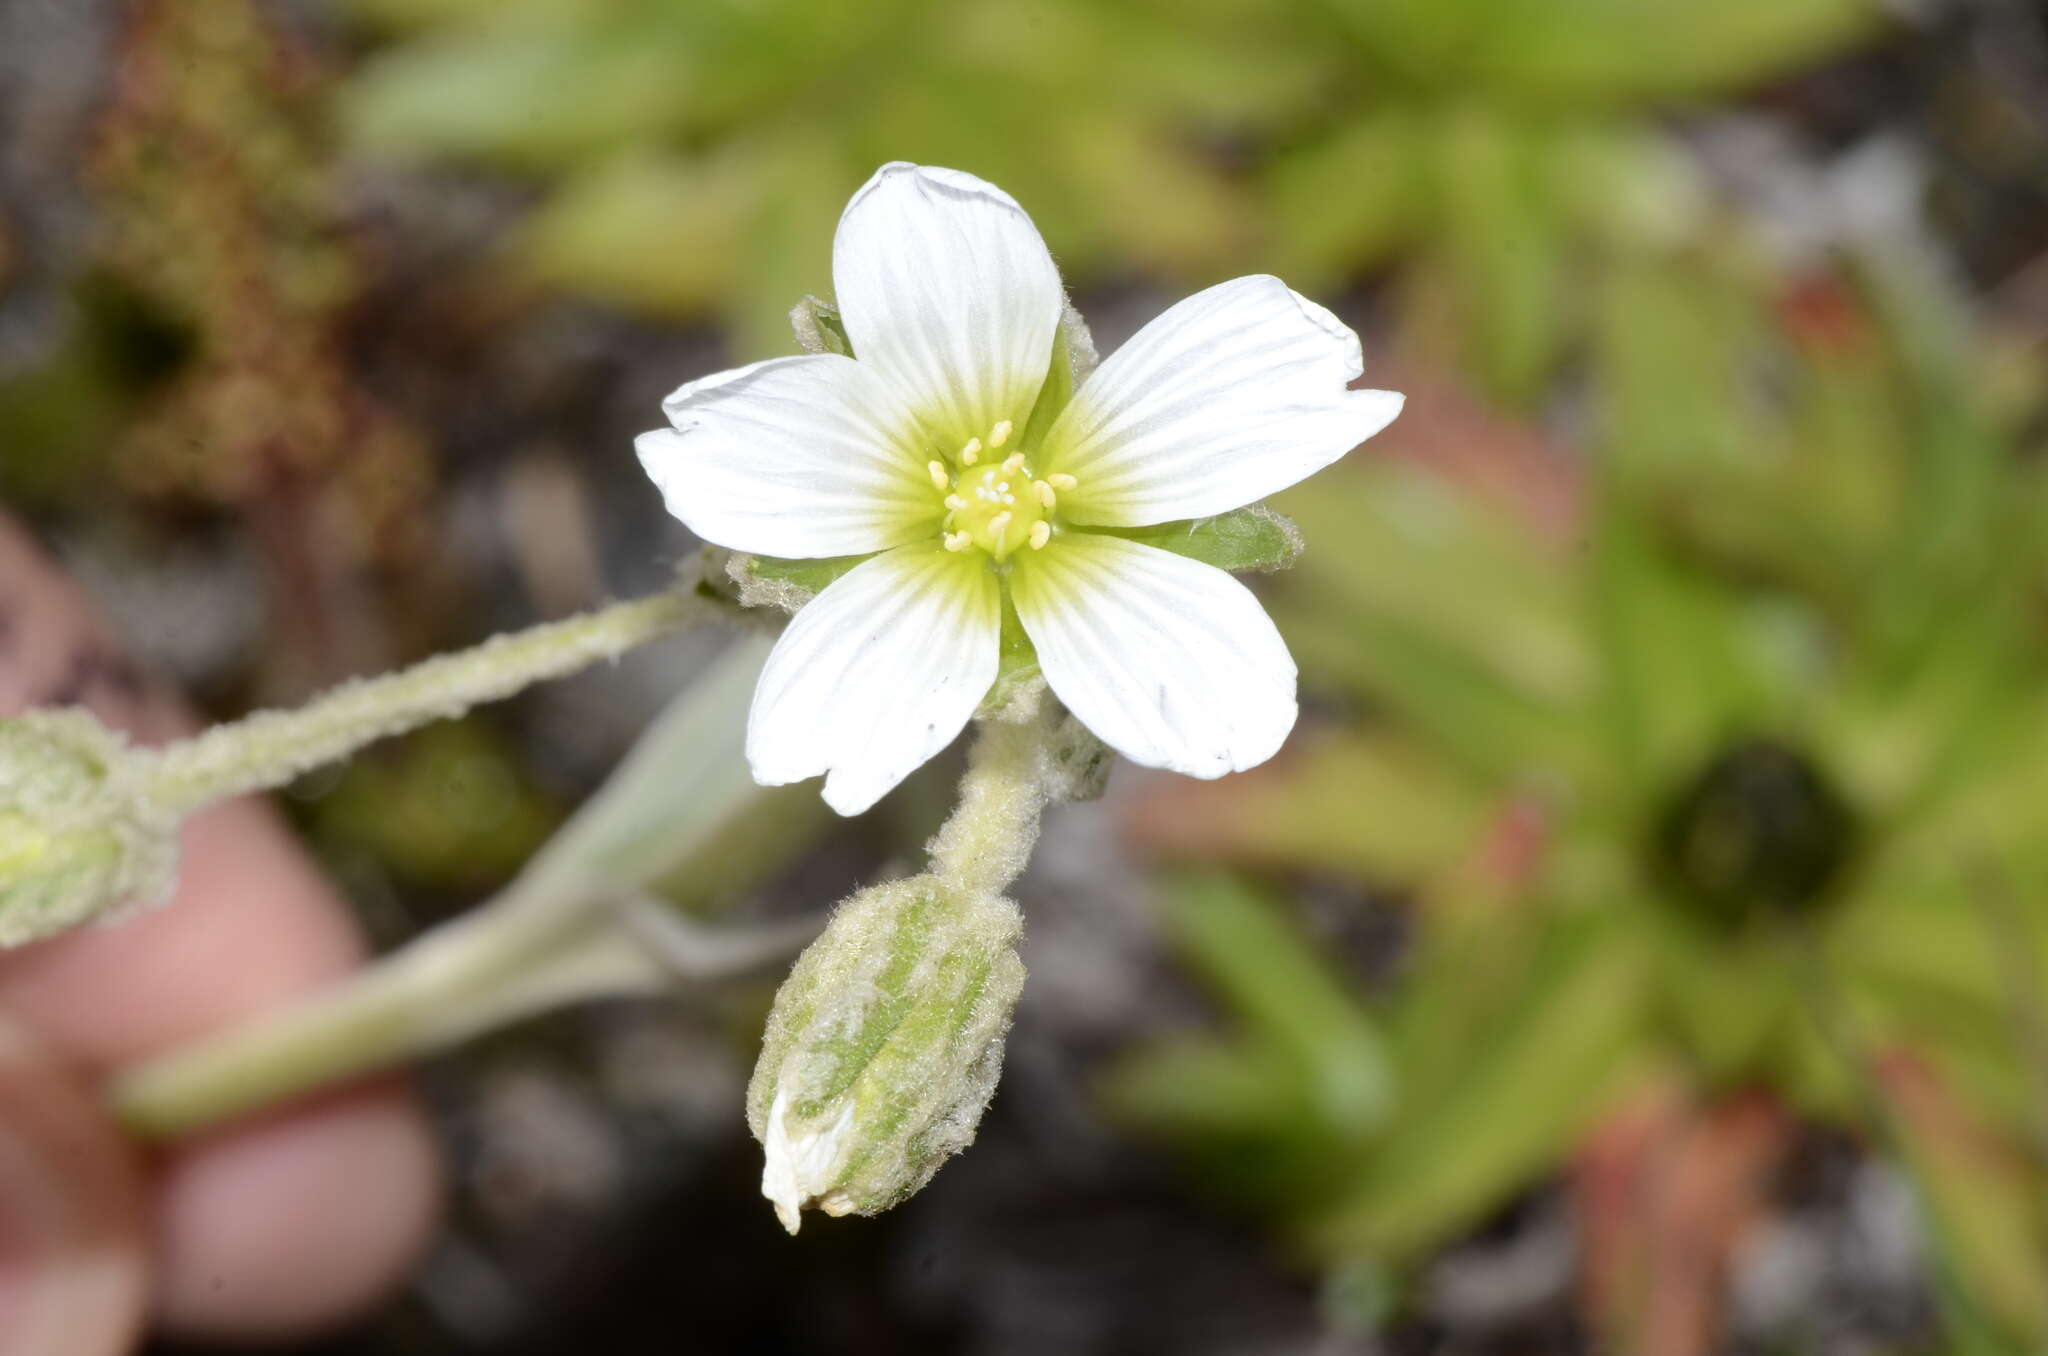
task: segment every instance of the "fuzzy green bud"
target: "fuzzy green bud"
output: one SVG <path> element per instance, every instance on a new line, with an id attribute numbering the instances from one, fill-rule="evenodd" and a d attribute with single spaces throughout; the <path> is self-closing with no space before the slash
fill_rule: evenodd
<path id="1" fill-rule="evenodd" d="M 147 805 L 136 770 L 140 760 L 120 736 L 80 710 L 38 710 L 0 722 L 0 947 L 24 944 L 131 905 L 151 903 L 167 894 L 174 878 L 175 822 Z"/>
<path id="2" fill-rule="evenodd" d="M 798 1230 L 801 1209 L 814 1206 L 831 1215 L 879 1213 L 920 1190 L 948 1157 L 969 1145 L 1000 1074 L 1004 1039 L 1025 973 L 1016 949 L 1022 916 L 1008 899 L 962 891 L 928 875 L 871 887 L 841 905 L 821 936 L 801 956 L 774 1003 L 748 1099 L 749 1124 L 766 1151 L 762 1190 L 791 1234 Z"/>

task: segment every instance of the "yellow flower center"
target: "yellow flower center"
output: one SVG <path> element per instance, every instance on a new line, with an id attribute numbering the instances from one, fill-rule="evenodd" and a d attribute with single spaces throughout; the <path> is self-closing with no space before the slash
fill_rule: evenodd
<path id="1" fill-rule="evenodd" d="M 1076 478 L 1058 473 L 1039 478 L 1022 451 L 1003 452 L 1015 429 L 1011 420 L 998 422 L 985 438 L 973 438 L 949 458 L 929 460 L 926 468 L 945 510 L 940 530 L 947 550 L 961 552 L 978 549 L 999 561 L 1016 551 L 1043 549 L 1052 537 L 1059 493 L 1075 489 Z"/>

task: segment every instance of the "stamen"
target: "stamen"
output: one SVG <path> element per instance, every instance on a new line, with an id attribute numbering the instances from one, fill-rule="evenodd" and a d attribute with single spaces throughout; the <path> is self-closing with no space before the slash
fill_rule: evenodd
<path id="1" fill-rule="evenodd" d="M 945 507 L 955 512 L 965 509 L 968 505 L 966 499 L 956 493 L 946 495 L 944 502 Z"/>
<path id="2" fill-rule="evenodd" d="M 1008 510 L 992 516 L 987 525 L 987 533 L 1000 555 L 1003 548 L 1003 539 L 1012 520 L 1013 515 Z"/>
<path id="3" fill-rule="evenodd" d="M 1074 476 L 1064 473 L 1055 473 L 1045 477 L 1046 482 L 1054 489 L 1060 491 L 1071 491 L 1077 487 L 1078 481 Z"/>
<path id="4" fill-rule="evenodd" d="M 1046 521 L 1042 519 L 1033 524 L 1029 537 L 1030 547 L 1035 550 L 1042 550 L 1049 541 L 1051 534 L 1051 525 Z"/>
<path id="5" fill-rule="evenodd" d="M 1024 466 L 1025 456 L 1021 451 L 1012 454 L 1001 463 L 1001 472 L 1006 475 L 1016 475 Z"/>
<path id="6" fill-rule="evenodd" d="M 993 449 L 999 449 L 1006 443 L 1013 429 L 1013 424 L 1011 420 L 1005 419 L 996 424 L 989 437 L 989 446 Z"/>
<path id="7" fill-rule="evenodd" d="M 935 488 L 943 492 L 950 488 L 950 478 L 943 463 L 935 459 L 928 462 L 927 467 L 928 473 Z"/>
<path id="8" fill-rule="evenodd" d="M 1032 489 L 1042 506 L 1049 510 L 1056 506 L 1056 495 L 1053 487 L 1045 479 L 1032 482 Z"/>
<path id="9" fill-rule="evenodd" d="M 964 466 L 971 466 L 976 463 L 982 448 L 982 440 L 977 437 L 969 440 L 962 449 L 959 455 L 959 461 Z"/>
<path id="10" fill-rule="evenodd" d="M 944 534 L 944 548 L 951 552 L 963 552 L 967 550 L 972 542 L 971 534 L 965 531 Z"/>

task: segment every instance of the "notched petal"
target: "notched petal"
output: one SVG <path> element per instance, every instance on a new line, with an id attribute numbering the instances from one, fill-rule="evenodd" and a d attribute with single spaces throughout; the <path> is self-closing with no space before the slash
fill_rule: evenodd
<path id="1" fill-rule="evenodd" d="M 1171 307 L 1100 365 L 1047 435 L 1045 468 L 1074 476 L 1079 487 L 1062 499 L 1070 520 L 1094 526 L 1133 527 L 1211 516 L 1261 500 L 1333 462 L 1395 418 L 1404 399 L 1394 392 L 1347 389 L 1364 369 L 1358 337 L 1325 309 L 1261 274 L 1214 286 Z"/>
<path id="2" fill-rule="evenodd" d="M 1275 753 L 1296 721 L 1296 668 L 1270 619 L 1244 585 L 1217 569 L 1148 545 L 1099 534 L 1071 533 L 1054 548 L 1021 562 L 1011 579 L 1014 602 L 1052 691 L 1095 734 L 1134 762 L 1210 778 L 1256 765 Z"/>
<path id="3" fill-rule="evenodd" d="M 774 359 L 691 382 L 663 402 L 674 427 L 640 435 L 635 444 L 643 467 L 662 491 L 667 508 L 702 539 L 728 548 L 796 559 L 877 552 L 918 539 L 931 529 L 935 511 L 919 460 L 899 439 L 905 422 L 883 383 L 850 359 L 829 354 Z"/>
<path id="4" fill-rule="evenodd" d="M 859 814 L 957 736 L 996 676 L 1000 603 L 996 579 L 980 561 L 935 547 L 913 546 L 886 552 L 856 566 L 797 613 L 770 656 L 749 717 L 747 752 L 754 775 L 764 785 L 780 785 L 825 773 L 824 799 L 843 815 Z"/>
<path id="5" fill-rule="evenodd" d="M 1045 377 L 1064 301 L 1057 270 L 1035 227 L 1015 200 L 995 186 L 962 172 L 897 162 L 884 167 L 850 200 L 834 241 L 834 288 L 848 338 L 861 361 L 883 375 L 927 424 L 930 435 L 961 441 L 1008 419 L 1022 424 Z"/>

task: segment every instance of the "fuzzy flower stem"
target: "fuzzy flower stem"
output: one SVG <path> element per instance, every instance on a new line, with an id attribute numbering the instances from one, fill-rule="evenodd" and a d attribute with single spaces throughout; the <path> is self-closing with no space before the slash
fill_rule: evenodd
<path id="1" fill-rule="evenodd" d="M 583 614 L 493 638 L 466 651 L 435 657 L 403 671 L 346 683 L 294 710 L 260 712 L 172 745 L 153 756 L 147 787 L 150 802 L 181 815 L 230 796 L 278 787 L 315 768 L 343 759 L 371 743 L 435 721 L 458 717 L 474 706 L 508 697 L 537 682 L 565 676 L 713 615 L 719 604 L 682 587 L 646 598 L 612 604 Z"/>
<path id="2" fill-rule="evenodd" d="M 1001 893 L 1023 872 L 1048 804 L 1097 793 L 1107 754 L 1097 740 L 1041 693 L 980 722 L 955 810 L 931 841 L 928 873 L 867 888 L 843 902 L 777 994 L 748 1096 L 749 1124 L 764 1146 L 763 1190 L 792 1234 L 808 1207 L 833 1215 L 882 1211 L 918 1191 L 948 1157 L 970 1142 L 1000 1074 L 1004 1036 L 1025 975 L 1016 944 L 1023 924 L 1018 907 Z"/>
<path id="3" fill-rule="evenodd" d="M 1041 816 L 1053 791 L 1048 775 L 1048 731 L 1042 717 L 1021 723 L 985 722 L 969 754 L 969 767 L 961 782 L 959 804 L 930 844 L 932 874 L 965 895 L 999 895 L 1022 874 L 1038 836 Z"/>

